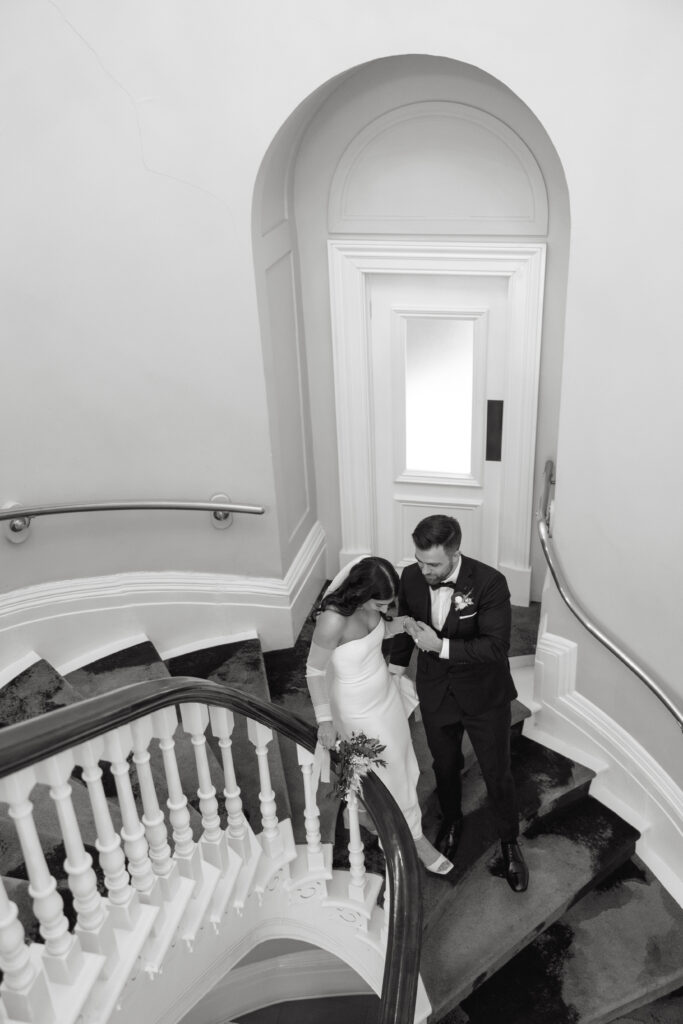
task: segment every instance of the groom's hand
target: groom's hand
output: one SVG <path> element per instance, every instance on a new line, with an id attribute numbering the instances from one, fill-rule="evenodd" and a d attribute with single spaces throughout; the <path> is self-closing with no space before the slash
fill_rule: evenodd
<path id="1" fill-rule="evenodd" d="M 417 645 L 420 650 L 431 651 L 437 653 L 441 652 L 443 641 L 431 627 L 419 621 L 416 625 L 416 632 L 414 638 Z"/>

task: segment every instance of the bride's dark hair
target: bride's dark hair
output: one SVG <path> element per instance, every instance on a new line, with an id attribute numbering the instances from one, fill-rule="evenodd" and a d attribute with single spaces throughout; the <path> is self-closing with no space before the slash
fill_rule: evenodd
<path id="1" fill-rule="evenodd" d="M 347 618 L 368 600 L 388 601 L 394 599 L 398 593 L 399 577 L 392 563 L 385 559 L 377 556 L 369 556 L 362 559 L 353 566 L 348 575 L 334 592 L 326 593 L 314 610 L 314 617 L 330 607 Z"/>

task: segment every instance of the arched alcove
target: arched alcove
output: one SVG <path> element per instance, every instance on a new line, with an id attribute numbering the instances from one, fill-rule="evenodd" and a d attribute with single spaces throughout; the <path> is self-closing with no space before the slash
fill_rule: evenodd
<path id="1" fill-rule="evenodd" d="M 284 555 L 294 559 L 305 528 L 319 521 L 328 540 L 328 575 L 336 569 L 343 534 L 339 478 L 340 439 L 337 428 L 328 247 L 329 239 L 358 238 L 431 239 L 459 243 L 482 239 L 507 245 L 516 240 L 543 245 L 547 251 L 533 488 L 539 488 L 544 462 L 555 455 L 569 233 L 569 203 L 563 171 L 546 131 L 519 97 L 482 70 L 451 60 L 421 55 L 386 57 L 348 71 L 310 95 L 283 125 L 264 158 L 254 195 L 253 240 L 264 349 L 282 502 L 288 512 L 282 538 Z M 539 597 L 542 575 L 541 555 L 532 548 L 532 597 Z"/>

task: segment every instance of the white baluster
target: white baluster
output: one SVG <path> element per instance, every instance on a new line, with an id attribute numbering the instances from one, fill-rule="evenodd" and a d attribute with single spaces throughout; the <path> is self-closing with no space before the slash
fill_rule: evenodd
<path id="1" fill-rule="evenodd" d="M 39 923 L 39 930 L 45 941 L 45 947 L 43 960 L 48 977 L 53 981 L 68 983 L 75 980 L 83 962 L 81 947 L 77 938 L 70 933 L 62 898 L 58 892 L 56 880 L 50 875 L 32 814 L 32 803 L 28 798 L 36 779 L 33 769 L 27 769 L 4 779 L 0 797 L 9 804 L 9 814 L 15 823 L 29 879 L 29 892 L 33 900 L 33 911 Z"/>
<path id="2" fill-rule="evenodd" d="M 364 898 L 366 875 L 365 868 L 364 849 L 360 832 L 358 798 L 352 790 L 347 795 L 347 804 L 350 838 L 348 846 L 350 870 L 349 897 L 362 902 Z"/>
<path id="3" fill-rule="evenodd" d="M 56 807 L 66 853 L 64 865 L 68 875 L 68 884 L 74 898 L 73 902 L 77 915 L 76 930 L 84 950 L 106 956 L 103 976 L 109 976 L 119 959 L 112 923 L 107 914 L 107 906 L 97 889 L 97 880 L 92 865 L 92 859 L 85 849 L 71 796 L 72 789 L 68 780 L 74 765 L 73 751 L 67 751 L 42 762 L 36 766 L 37 779 L 42 782 L 51 782 L 50 793 Z"/>
<path id="4" fill-rule="evenodd" d="M 24 928 L 18 918 L 18 907 L 9 899 L 3 881 L 0 877 L 0 966 L 4 976 L 0 989 L 6 1012 L 13 1021 L 24 1021 L 36 1024 L 54 1024 L 55 1016 L 44 975 L 31 957 L 30 948 L 25 942 Z"/>
<path id="5" fill-rule="evenodd" d="M 258 763 L 260 786 L 259 794 L 262 825 L 261 839 L 265 853 L 273 858 L 283 852 L 283 844 L 278 825 L 276 801 L 271 782 L 268 760 L 268 744 L 272 739 L 272 730 L 252 719 L 247 719 L 247 725 L 249 738 L 254 745 Z"/>
<path id="6" fill-rule="evenodd" d="M 103 870 L 114 926 L 131 929 L 140 916 L 140 906 L 136 890 L 131 886 L 120 838 L 113 825 L 109 806 L 102 782 L 102 770 L 99 765 L 104 753 L 104 741 L 102 736 L 81 746 L 74 752 L 76 761 L 83 769 L 82 777 L 87 787 L 96 826 L 97 836 L 95 844 L 99 854 L 100 865 Z"/>
<path id="7" fill-rule="evenodd" d="M 249 828 L 244 814 L 240 788 L 237 782 L 232 753 L 232 734 L 234 727 L 234 714 L 226 708 L 211 707 L 209 711 L 213 735 L 217 737 L 221 751 L 225 784 L 224 793 L 228 818 L 228 826 L 227 831 L 229 844 L 244 860 L 250 856 Z"/>
<path id="8" fill-rule="evenodd" d="M 127 758 L 132 749 L 132 735 L 129 727 L 121 727 L 106 734 L 104 740 L 106 757 L 111 763 L 111 773 L 114 778 L 122 817 L 122 825 L 121 834 L 128 863 L 132 883 L 143 902 L 158 902 L 153 897 L 155 889 L 155 879 L 148 853 L 148 847 L 144 828 L 139 818 L 134 795 L 132 789 Z"/>
<path id="9" fill-rule="evenodd" d="M 194 842 L 187 803 L 187 799 L 183 791 L 176 758 L 174 735 L 177 724 L 175 707 L 168 707 L 152 714 L 154 731 L 159 738 L 168 790 L 168 800 L 169 816 L 173 831 L 174 849 L 174 859 L 178 861 L 180 871 L 182 875 L 199 881 L 202 876 L 201 854 L 198 845 Z"/>
<path id="10" fill-rule="evenodd" d="M 179 888 L 180 876 L 177 862 L 173 860 L 168 838 L 166 823 L 158 801 L 150 760 L 149 745 L 153 735 L 152 717 L 148 716 L 131 724 L 133 740 L 134 760 L 139 782 L 143 808 L 142 820 L 149 847 L 149 854 L 153 870 L 160 882 L 165 900 L 172 899 Z"/>
<path id="11" fill-rule="evenodd" d="M 317 804 L 317 781 L 313 777 L 314 754 L 297 744 L 297 758 L 301 769 L 305 798 L 305 822 L 307 849 L 307 863 L 310 871 L 316 871 L 324 868 L 324 856 L 321 842 L 320 821 L 320 813 Z"/>
<path id="12" fill-rule="evenodd" d="M 209 762 L 207 756 L 205 731 L 209 721 L 208 707 L 197 703 L 188 703 L 181 706 L 181 717 L 184 729 L 191 737 L 197 770 L 199 806 L 202 817 L 203 833 L 201 839 L 202 852 L 207 861 L 223 871 L 228 865 L 229 853 L 221 827 L 215 788 L 212 782 Z"/>

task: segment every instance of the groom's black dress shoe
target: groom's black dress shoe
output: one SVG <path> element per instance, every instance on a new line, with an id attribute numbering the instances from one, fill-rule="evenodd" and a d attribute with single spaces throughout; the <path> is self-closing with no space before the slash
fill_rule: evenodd
<path id="1" fill-rule="evenodd" d="M 528 888 L 529 874 L 528 869 L 520 849 L 517 843 L 513 842 L 502 842 L 501 844 L 504 866 L 505 878 L 512 889 L 516 892 L 523 892 Z"/>
<path id="2" fill-rule="evenodd" d="M 437 834 L 434 845 L 447 859 L 452 860 L 458 846 L 461 837 L 463 825 L 463 818 L 459 817 L 451 821 L 444 821 L 441 825 Z"/>

